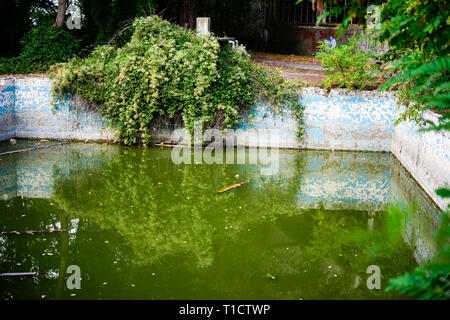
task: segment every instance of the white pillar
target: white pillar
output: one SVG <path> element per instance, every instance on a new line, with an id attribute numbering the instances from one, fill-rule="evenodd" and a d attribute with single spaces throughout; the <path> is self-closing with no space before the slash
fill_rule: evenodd
<path id="1" fill-rule="evenodd" d="M 196 27 L 197 35 L 200 36 L 208 35 L 210 32 L 210 18 L 208 17 L 197 17 L 196 23 Z"/>

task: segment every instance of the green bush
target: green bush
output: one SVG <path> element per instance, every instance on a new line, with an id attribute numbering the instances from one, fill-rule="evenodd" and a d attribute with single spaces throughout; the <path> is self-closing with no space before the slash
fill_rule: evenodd
<path id="1" fill-rule="evenodd" d="M 149 143 L 151 122 L 155 117 L 165 115 L 172 117 L 181 114 L 187 127 L 192 133 L 195 121 L 202 121 L 204 127 L 229 128 L 238 118 L 239 110 L 253 102 L 255 94 L 272 102 L 279 110 L 282 105 L 290 105 L 301 118 L 302 110 L 297 93 L 295 89 L 275 74 L 270 74 L 256 67 L 243 47 L 232 48 L 227 45 L 221 48 L 216 37 L 211 35 L 199 37 L 193 32 L 164 20 L 156 16 L 135 19 L 134 32 L 130 41 L 119 48 L 111 46 L 99 46 L 85 59 L 75 58 L 66 63 L 55 66 L 49 74 L 55 79 L 54 86 L 55 97 L 60 98 L 65 95 L 76 95 L 89 102 L 99 106 L 103 115 L 114 127 L 118 129 L 125 144 L 141 142 L 145 145 Z"/>
<path id="2" fill-rule="evenodd" d="M 393 290 L 405 295 L 414 296 L 420 299 L 450 300 L 450 250 L 449 239 L 450 233 L 449 214 L 445 212 L 442 216 L 441 226 L 436 235 L 436 243 L 439 251 L 435 258 L 430 262 L 424 265 L 416 267 L 412 273 L 407 273 L 396 278 L 390 279 L 389 285 L 385 291 Z"/>
<path id="3" fill-rule="evenodd" d="M 80 41 L 70 34 L 68 31 L 53 27 L 47 24 L 39 24 L 24 35 L 20 42 L 23 47 L 19 56 L 10 58 L 0 58 L 0 74 L 17 73 L 26 73 L 46 71 L 53 64 L 66 61 L 79 51 L 80 47 Z"/>
<path id="4" fill-rule="evenodd" d="M 325 89 L 329 89 L 331 86 L 335 85 L 339 87 L 346 87 L 349 89 L 356 87 L 363 88 L 378 75 L 379 67 L 376 63 L 374 63 L 371 55 L 363 51 L 359 46 L 362 37 L 358 36 L 349 38 L 349 43 L 344 45 L 339 45 L 331 49 L 325 42 L 321 41 L 319 45 L 319 51 L 316 56 L 321 59 L 322 66 L 327 70 L 324 73 L 328 76 L 324 83 Z"/>

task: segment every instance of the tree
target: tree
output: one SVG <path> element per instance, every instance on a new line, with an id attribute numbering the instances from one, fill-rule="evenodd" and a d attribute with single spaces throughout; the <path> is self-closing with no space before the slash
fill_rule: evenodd
<path id="1" fill-rule="evenodd" d="M 196 0 L 181 0 L 179 5 L 178 12 L 178 20 L 180 25 L 186 27 L 190 29 L 195 29 L 196 27 Z"/>
<path id="2" fill-rule="evenodd" d="M 13 0 L 2 0 L 0 3 L 0 38 L 2 42 L 0 48 L 0 57 L 10 57 L 19 54 L 21 46 L 19 42 L 26 32 L 30 30 L 33 25 L 38 19 L 36 19 L 38 15 L 46 15 L 54 11 L 56 7 L 51 0 L 23 0 L 19 1 Z"/>
<path id="3" fill-rule="evenodd" d="M 56 27 L 62 29 L 64 24 L 65 14 L 67 6 L 67 1 L 65 0 L 58 0 L 58 7 L 57 16 L 54 25 Z"/>

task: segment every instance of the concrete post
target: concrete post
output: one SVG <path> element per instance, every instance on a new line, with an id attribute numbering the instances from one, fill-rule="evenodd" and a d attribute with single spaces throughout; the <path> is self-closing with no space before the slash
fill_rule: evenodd
<path id="1" fill-rule="evenodd" d="M 200 36 L 202 36 L 206 35 L 210 33 L 210 18 L 208 17 L 197 17 L 196 26 L 197 35 Z"/>

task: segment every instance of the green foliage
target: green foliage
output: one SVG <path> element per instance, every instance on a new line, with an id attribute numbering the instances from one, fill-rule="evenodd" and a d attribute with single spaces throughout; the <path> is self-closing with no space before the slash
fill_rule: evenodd
<path id="1" fill-rule="evenodd" d="M 349 90 L 355 87 L 364 88 L 368 82 L 375 79 L 379 70 L 378 64 L 374 63 L 371 55 L 363 51 L 359 46 L 359 44 L 364 37 L 358 36 L 349 38 L 349 43 L 344 45 L 339 45 L 334 48 L 330 48 L 326 43 L 320 42 L 319 48 L 320 50 L 316 56 L 321 59 L 322 65 L 326 70 L 324 73 L 328 76 L 324 83 L 324 88 L 329 89 L 332 85 L 336 85 L 339 87 L 347 87 Z"/>
<path id="2" fill-rule="evenodd" d="M 440 251 L 435 260 L 428 264 L 416 268 L 412 274 L 407 273 L 401 276 L 390 280 L 390 284 L 386 289 L 387 291 L 394 290 L 402 294 L 407 294 L 411 296 L 417 296 L 418 299 L 431 299 L 450 300 L 450 247 L 448 241 L 450 234 L 449 216 L 446 214 L 442 216 L 441 227 L 437 234 L 436 240 Z"/>
<path id="3" fill-rule="evenodd" d="M 394 65 L 397 75 L 385 83 L 382 89 L 391 88 L 395 85 L 407 83 L 411 83 L 409 103 L 405 104 L 406 110 L 402 117 L 406 119 L 415 119 L 416 111 L 427 109 L 438 111 L 441 115 L 437 124 L 430 122 L 427 130 L 450 130 L 450 113 L 448 112 L 450 104 L 450 89 L 448 69 L 450 65 L 449 50 L 449 38 L 448 17 L 450 13 L 450 6 L 448 1 L 408 1 L 388 0 L 382 12 L 382 29 L 381 40 L 388 40 L 391 52 L 397 53 Z"/>
<path id="4" fill-rule="evenodd" d="M 427 109 L 432 109 L 442 113 L 438 124 L 428 121 L 429 126 L 426 130 L 442 130 L 440 129 L 450 130 L 450 113 L 446 112 L 449 108 L 450 104 L 450 76 L 447 71 L 450 65 L 450 57 L 441 57 L 435 58 L 428 62 L 424 63 L 419 54 L 415 53 L 404 57 L 393 66 L 400 72 L 397 76 L 387 81 L 382 88 L 389 88 L 398 83 L 402 86 L 407 86 L 410 88 L 406 94 L 408 99 L 398 101 L 406 107 L 405 111 L 402 115 L 402 119 L 416 120 L 422 110 Z"/>
<path id="5" fill-rule="evenodd" d="M 279 111 L 283 105 L 290 104 L 300 117 L 303 110 L 295 89 L 281 78 L 256 67 L 251 61 L 250 57 L 242 46 L 233 49 L 228 46 L 221 48 L 217 39 L 211 35 L 199 37 L 193 32 L 164 20 L 156 16 L 135 19 L 134 31 L 130 41 L 120 48 L 109 46 L 98 46 L 86 59 L 75 58 L 66 63 L 55 66 L 50 73 L 54 80 L 54 92 L 58 98 L 66 94 L 75 94 L 86 100 L 99 106 L 103 116 L 120 132 L 125 145 L 141 142 L 145 145 L 149 143 L 151 122 L 157 117 L 182 115 L 187 128 L 192 132 L 196 121 L 202 121 L 204 127 L 229 128 L 238 118 L 240 109 L 252 103 L 256 95 L 267 98 Z"/>
<path id="6" fill-rule="evenodd" d="M 367 278 L 367 266 L 372 265 L 379 265 L 383 271 L 383 278 L 390 278 L 398 275 L 399 270 L 407 271 L 410 265 L 415 263 L 412 250 L 402 239 L 402 234 L 406 224 L 410 223 L 409 218 L 402 212 L 389 208 L 388 212 L 373 212 L 368 214 L 368 221 L 372 221 L 373 229 L 367 228 L 367 224 L 361 223 L 361 213 L 356 215 L 349 212 L 341 216 L 336 214 L 319 212 L 313 217 L 316 223 L 313 229 L 313 237 L 305 251 L 306 256 L 311 268 L 316 268 L 323 261 L 329 261 L 329 265 L 338 265 L 341 270 L 352 270 L 362 279 Z M 361 293 L 370 291 L 370 296 L 383 295 L 384 291 L 368 290 L 366 286 L 356 286 L 348 285 L 354 282 L 355 274 L 342 272 L 336 280 L 342 282 L 341 290 L 346 290 L 348 296 L 357 295 L 357 292 Z M 396 256 L 395 268 L 392 268 L 392 256 Z M 329 283 L 329 288 L 335 285 Z"/>
<path id="7" fill-rule="evenodd" d="M 440 227 L 435 236 L 435 240 L 438 253 L 434 259 L 427 264 L 417 267 L 412 274 L 407 273 L 397 278 L 390 279 L 390 285 L 385 289 L 388 291 L 392 290 L 406 295 L 415 296 L 419 299 L 442 299 L 450 300 L 450 245 L 449 241 L 450 237 L 450 217 L 448 212 L 442 215 Z M 436 189 L 436 193 L 443 198 L 450 198 L 450 190 L 447 188 Z"/>
<path id="8" fill-rule="evenodd" d="M 450 189 L 446 188 L 440 188 L 436 190 L 437 195 L 438 195 L 444 198 L 450 198 Z"/>
<path id="9" fill-rule="evenodd" d="M 47 24 L 39 24 L 26 33 L 20 42 L 23 47 L 19 56 L 10 58 L 0 58 L 0 74 L 17 73 L 24 73 L 39 72 L 47 70 L 52 65 L 67 60 L 80 50 L 80 41 L 73 36 L 68 31 L 52 27 Z"/>
<path id="10" fill-rule="evenodd" d="M 382 12 L 382 27 L 383 33 L 381 37 L 382 40 L 387 39 L 392 47 L 396 49 L 417 48 L 422 55 L 423 58 L 428 59 L 448 53 L 449 47 L 448 41 L 450 34 L 448 27 L 447 20 L 450 10 L 448 1 L 422 0 L 405 1 L 395 0 L 388 0 Z"/>
<path id="11" fill-rule="evenodd" d="M 419 299 L 450 299 L 450 265 L 448 264 L 433 264 L 426 267 L 417 267 L 412 274 L 407 273 L 404 275 L 390 280 L 390 284 L 387 290 L 395 290 L 402 294 L 417 295 Z"/>
<path id="12" fill-rule="evenodd" d="M 0 57 L 8 57 L 17 56 L 20 52 L 21 47 L 19 41 L 23 38 L 24 34 L 30 30 L 36 21 L 36 14 L 41 14 L 45 12 L 56 12 L 56 7 L 54 1 L 50 0 L 2 0 L 0 3 L 0 38 L 2 42 L 0 48 Z"/>
<path id="13" fill-rule="evenodd" d="M 131 34 L 129 27 L 135 17 L 147 16 L 153 13 L 158 6 L 155 0 L 117 0 L 113 1 L 107 0 L 78 0 L 78 4 L 83 14 L 83 18 L 80 35 L 84 41 L 84 45 L 101 44 L 107 44 L 112 38 L 116 36 L 118 31 L 123 30 L 120 36 L 116 41 L 120 46 L 130 40 Z"/>
<path id="14" fill-rule="evenodd" d="M 409 82 L 404 82 L 398 85 L 397 91 L 395 91 L 395 95 L 397 99 L 397 105 L 406 107 L 400 110 L 400 114 L 398 119 L 394 123 L 395 126 L 399 124 L 404 121 L 414 122 L 417 124 L 421 124 L 424 120 L 422 114 L 422 110 L 421 105 L 416 102 L 415 98 L 412 94 L 411 91 L 414 87 L 413 83 Z"/>

